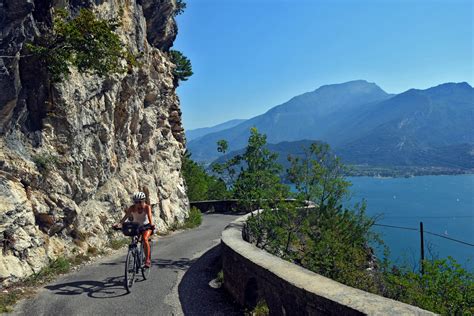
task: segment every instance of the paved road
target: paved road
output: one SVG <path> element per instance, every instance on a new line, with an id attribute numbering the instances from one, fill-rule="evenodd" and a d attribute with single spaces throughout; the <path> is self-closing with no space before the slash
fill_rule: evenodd
<path id="1" fill-rule="evenodd" d="M 209 282 L 214 278 L 220 269 L 219 252 L 220 235 L 226 224 L 235 219 L 232 215 L 213 214 L 203 216 L 203 224 L 198 228 L 158 238 L 154 243 L 152 255 L 152 268 L 149 280 L 142 281 L 140 276 L 128 295 L 123 287 L 123 276 L 125 253 L 103 259 L 72 274 L 67 275 L 41 289 L 36 297 L 22 302 L 13 313 L 19 315 L 163 315 L 242 315 L 237 307 L 231 304 L 223 289 L 215 289 L 209 286 Z"/>

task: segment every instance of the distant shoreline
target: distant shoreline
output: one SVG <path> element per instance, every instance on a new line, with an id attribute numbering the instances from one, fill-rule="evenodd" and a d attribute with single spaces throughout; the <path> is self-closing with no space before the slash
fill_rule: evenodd
<path id="1" fill-rule="evenodd" d="M 360 166 L 349 165 L 350 171 L 345 175 L 349 177 L 359 177 L 388 178 L 409 178 L 419 176 L 440 176 L 474 174 L 474 169 L 463 169 L 440 167 L 415 167 L 403 166 L 387 167 L 365 166 Z"/>

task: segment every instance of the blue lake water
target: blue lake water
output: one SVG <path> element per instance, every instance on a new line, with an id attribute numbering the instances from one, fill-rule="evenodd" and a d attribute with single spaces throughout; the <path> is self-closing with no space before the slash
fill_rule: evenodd
<path id="1" fill-rule="evenodd" d="M 424 176 L 408 178 L 388 178 L 354 177 L 348 179 L 353 183 L 351 202 L 357 202 L 365 198 L 367 202 L 367 215 L 381 215 L 376 223 L 419 229 L 419 222 L 423 222 L 424 230 L 474 244 L 474 175 L 459 175 L 457 176 Z M 420 235 L 418 231 L 405 230 L 386 227 L 375 227 L 391 250 L 391 259 L 398 263 L 417 264 L 420 257 Z M 452 256 L 462 265 L 472 271 L 474 270 L 474 247 L 458 243 L 425 233 L 425 258 L 435 256 L 441 258 Z"/>

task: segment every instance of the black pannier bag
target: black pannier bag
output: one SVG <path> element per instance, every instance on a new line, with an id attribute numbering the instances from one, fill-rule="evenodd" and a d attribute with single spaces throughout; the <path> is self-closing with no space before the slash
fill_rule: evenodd
<path id="1" fill-rule="evenodd" d="M 122 225 L 122 231 L 124 235 L 129 236 L 134 236 L 139 235 L 139 224 L 131 222 L 127 222 Z"/>

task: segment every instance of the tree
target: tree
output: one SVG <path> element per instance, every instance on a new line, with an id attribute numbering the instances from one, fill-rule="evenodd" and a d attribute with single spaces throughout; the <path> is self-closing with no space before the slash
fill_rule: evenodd
<path id="1" fill-rule="evenodd" d="M 227 152 L 228 148 L 228 143 L 227 141 L 222 139 L 222 140 L 217 141 L 217 151 L 222 153 L 225 154 Z"/>
<path id="2" fill-rule="evenodd" d="M 221 163 L 215 162 L 211 164 L 211 170 L 216 174 L 220 175 L 221 179 L 231 191 L 235 182 L 237 174 L 237 172 L 241 163 L 242 159 L 241 155 L 236 155 Z M 228 149 L 228 142 L 223 139 L 218 141 L 217 142 L 217 151 L 225 155 Z"/>
<path id="3" fill-rule="evenodd" d="M 250 218 L 247 223 L 250 239 L 260 247 L 274 254 L 299 264 L 311 270 L 346 284 L 373 291 L 377 288 L 374 279 L 369 277 L 366 270 L 370 263 L 371 251 L 369 244 L 375 238 L 371 231 L 373 220 L 365 216 L 365 204 L 357 205 L 351 209 L 344 207 L 342 202 L 348 193 L 349 182 L 343 177 L 344 166 L 335 156 L 331 154 L 329 146 L 322 144 L 314 144 L 305 150 L 306 154 L 303 158 L 288 157 L 292 165 L 288 171 L 288 179 L 297 187 L 296 203 L 279 203 L 274 207 Z M 309 200 L 317 203 L 312 206 L 305 206 L 304 202 Z"/>
<path id="4" fill-rule="evenodd" d="M 171 61 L 175 64 L 175 69 L 174 67 L 173 73 L 176 85 L 181 81 L 186 81 L 189 77 L 193 75 L 192 66 L 190 60 L 179 51 L 175 50 L 170 50 L 169 54 L 170 54 Z"/>
<path id="5" fill-rule="evenodd" d="M 187 194 L 190 201 L 194 201 L 218 199 L 224 199 L 228 197 L 228 194 L 225 183 L 221 180 L 213 176 L 208 175 L 203 167 L 192 160 L 189 152 L 186 152 L 182 160 L 182 173 L 186 183 Z"/>
<path id="6" fill-rule="evenodd" d="M 175 6 L 176 5 L 174 13 L 175 16 L 182 14 L 186 8 L 186 3 L 182 0 L 176 0 Z"/>
<path id="7" fill-rule="evenodd" d="M 304 157 L 296 157 L 288 156 L 291 166 L 287 171 L 288 178 L 295 186 L 300 198 L 316 202 L 322 212 L 329 208 L 334 208 L 342 203 L 343 198 L 347 197 L 351 183 L 345 179 L 346 168 L 339 159 L 331 151 L 329 145 L 314 143 L 309 148 L 304 150 L 305 154 Z"/>
<path id="8" fill-rule="evenodd" d="M 266 148 L 266 135 L 260 134 L 257 129 L 253 127 L 244 153 L 233 157 L 224 163 L 220 164 L 216 162 L 213 166 L 214 171 L 221 174 L 227 173 L 232 180 L 237 168 L 241 168 L 234 182 L 230 184 L 234 198 L 238 199 L 244 208 L 248 210 L 254 210 L 263 206 L 272 204 L 274 201 L 286 198 L 289 192 L 288 187 L 282 184 L 279 175 L 281 166 L 276 162 L 278 155 L 272 152 Z M 222 140 L 218 142 L 218 150 L 225 153 L 228 148 L 226 141 Z"/>
<path id="9" fill-rule="evenodd" d="M 28 44 L 27 48 L 33 55 L 38 57 L 41 63 L 47 68 L 52 80 L 56 83 L 69 75 L 71 66 L 77 67 L 80 73 L 90 73 L 104 76 L 113 73 L 123 73 L 128 69 L 122 66 L 121 61 L 125 59 L 130 66 L 136 65 L 136 59 L 130 51 L 126 49 L 115 31 L 121 24 L 120 19 L 116 18 L 108 20 L 100 19 L 89 9 L 81 9 L 76 17 L 71 17 L 67 11 L 59 9 L 54 12 L 52 31 L 36 39 L 35 43 Z"/>

